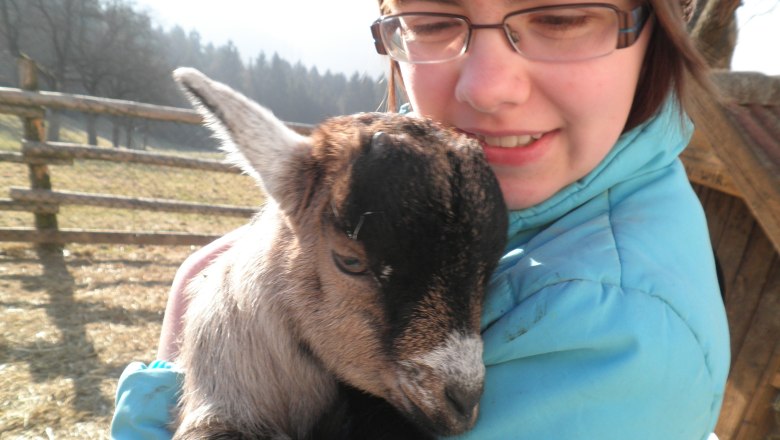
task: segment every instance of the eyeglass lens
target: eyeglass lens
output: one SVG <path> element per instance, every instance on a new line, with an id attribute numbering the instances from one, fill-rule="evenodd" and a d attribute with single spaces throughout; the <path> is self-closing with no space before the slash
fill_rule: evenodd
<path id="1" fill-rule="evenodd" d="M 617 46 L 619 30 L 619 12 L 607 6 L 584 6 L 570 5 L 563 7 L 552 6 L 523 11 L 507 16 L 503 23 L 503 28 L 511 45 L 527 58 L 536 60 L 567 61 L 583 60 L 605 55 L 612 52 Z M 390 56 L 400 61 L 415 63 L 424 63 L 448 61 L 462 55 L 467 50 L 473 29 L 499 26 L 495 25 L 471 25 L 464 17 L 441 14 L 418 14 L 412 13 L 384 18 L 381 24 L 382 37 Z"/>

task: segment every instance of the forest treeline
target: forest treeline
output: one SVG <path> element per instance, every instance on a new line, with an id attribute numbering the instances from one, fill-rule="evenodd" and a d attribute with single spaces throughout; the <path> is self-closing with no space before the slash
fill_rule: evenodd
<path id="1" fill-rule="evenodd" d="M 220 46 L 202 40 L 197 31 L 177 27 L 165 29 L 129 0 L 0 0 L 0 86 L 16 87 L 18 83 L 16 58 L 27 55 L 39 65 L 40 89 L 176 106 L 188 106 L 171 78 L 171 71 L 178 66 L 196 67 L 212 77 L 228 84 L 272 109 L 283 120 L 315 124 L 328 116 L 380 109 L 385 93 L 384 79 L 354 73 L 349 78 L 343 73 L 321 72 L 298 61 L 294 64 L 275 53 L 243 54 L 230 42 Z M 120 143 L 120 129 L 127 133 L 127 144 L 133 147 L 132 135 L 141 129 L 156 136 L 176 137 L 179 130 L 164 129 L 158 124 L 144 124 L 131 120 L 111 119 L 114 144 Z M 90 143 L 94 143 L 98 124 L 92 117 L 84 121 L 90 134 Z M 50 118 L 49 139 L 58 139 L 59 117 Z M 185 139 L 196 147 L 200 144 L 196 139 Z"/>

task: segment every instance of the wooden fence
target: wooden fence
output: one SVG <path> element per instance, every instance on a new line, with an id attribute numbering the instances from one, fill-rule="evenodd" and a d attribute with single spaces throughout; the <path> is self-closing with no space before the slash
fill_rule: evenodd
<path id="1" fill-rule="evenodd" d="M 31 60 L 23 59 L 19 63 L 20 89 L 0 87 L 0 113 L 15 114 L 21 118 L 23 129 L 20 152 L 0 152 L 0 162 L 24 163 L 29 167 L 30 188 L 11 187 L 8 199 L 0 199 L 0 211 L 26 211 L 34 214 L 35 226 L 28 228 L 0 228 L 0 241 L 31 242 L 45 246 L 75 243 L 147 244 L 166 245 L 202 245 L 214 239 L 215 235 L 202 234 L 140 231 L 136 232 L 105 230 L 62 229 L 58 227 L 57 215 L 62 205 L 95 206 L 110 209 L 122 209 L 206 214 L 220 216 L 250 216 L 257 211 L 255 207 L 206 204 L 150 198 L 129 197 L 107 194 L 95 194 L 67 191 L 58 191 L 52 188 L 49 165 L 70 165 L 76 160 L 91 160 L 141 164 L 239 174 L 238 168 L 216 160 L 200 159 L 119 148 L 110 149 L 78 144 L 46 141 L 45 130 L 45 109 L 74 111 L 113 116 L 129 117 L 197 125 L 202 123 L 201 116 L 192 110 L 88 96 L 38 91 L 37 68 Z M 301 133 L 308 133 L 312 129 L 308 125 L 290 123 L 290 127 Z"/>

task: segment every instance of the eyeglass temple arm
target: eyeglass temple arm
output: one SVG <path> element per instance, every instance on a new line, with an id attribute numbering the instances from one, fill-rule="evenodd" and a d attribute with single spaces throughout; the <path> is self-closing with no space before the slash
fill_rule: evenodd
<path id="1" fill-rule="evenodd" d="M 647 21 L 651 12 L 651 6 L 644 4 L 628 12 L 621 12 L 621 27 L 619 30 L 618 43 L 616 49 L 621 49 L 631 46 L 637 40 Z"/>
<path id="2" fill-rule="evenodd" d="M 374 41 L 375 48 L 378 54 L 383 55 L 387 55 L 387 51 L 384 43 L 381 37 L 380 29 L 381 19 L 377 19 L 371 26 L 371 31 Z"/>

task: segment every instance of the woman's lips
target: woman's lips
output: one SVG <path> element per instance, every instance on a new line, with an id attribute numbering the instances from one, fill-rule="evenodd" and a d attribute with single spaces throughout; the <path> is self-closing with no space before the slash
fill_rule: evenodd
<path id="1" fill-rule="evenodd" d="M 495 166 L 507 166 L 514 167 L 527 166 L 537 162 L 545 156 L 552 146 L 557 130 L 528 134 L 506 135 L 501 136 L 493 135 L 478 134 L 472 131 L 462 130 L 466 134 L 480 141 L 487 160 L 491 164 Z"/>

